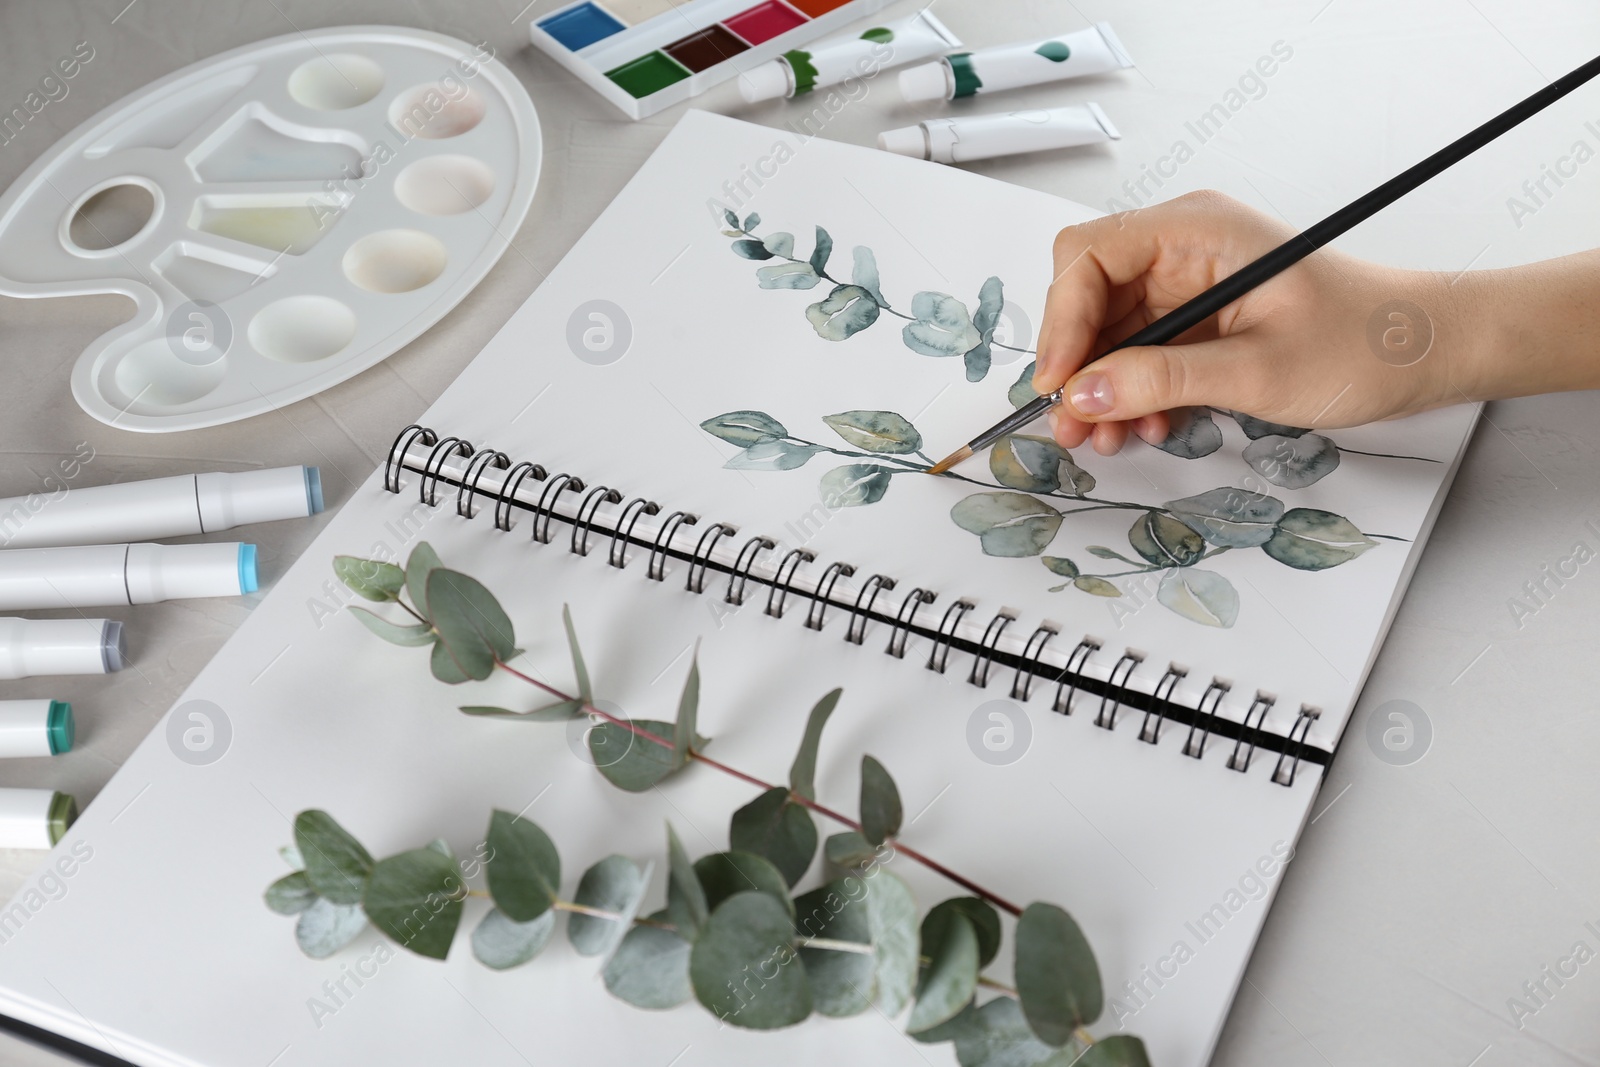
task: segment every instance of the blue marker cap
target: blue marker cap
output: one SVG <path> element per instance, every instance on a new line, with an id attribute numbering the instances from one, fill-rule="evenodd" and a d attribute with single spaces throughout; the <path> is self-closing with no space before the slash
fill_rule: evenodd
<path id="1" fill-rule="evenodd" d="M 240 593 L 251 593 L 257 591 L 258 587 L 257 562 L 257 549 L 255 545 L 242 542 L 239 546 L 238 565 Z"/>
<path id="2" fill-rule="evenodd" d="M 319 466 L 305 466 L 304 471 L 309 515 L 314 515 L 324 511 L 324 501 Z"/>

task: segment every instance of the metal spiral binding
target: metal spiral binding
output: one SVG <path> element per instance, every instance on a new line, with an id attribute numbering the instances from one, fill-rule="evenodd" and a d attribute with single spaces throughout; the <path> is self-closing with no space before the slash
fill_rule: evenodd
<path id="1" fill-rule="evenodd" d="M 968 683 L 981 688 L 986 688 L 989 673 L 998 642 L 1006 627 L 1016 619 L 1013 613 L 1003 611 L 996 614 L 987 626 L 980 642 L 980 652 L 975 658 L 968 677 Z"/>
<path id="2" fill-rule="evenodd" d="M 879 593 L 883 591 L 894 590 L 895 580 L 880 574 L 873 574 L 863 583 L 852 608 L 845 636 L 846 641 L 859 645 L 864 644 L 864 636 L 870 613 Z"/>
<path id="3" fill-rule="evenodd" d="M 1275 698 L 1258 691 L 1243 721 L 1244 730 L 1236 741 L 1234 749 L 1227 762 L 1229 769 L 1241 772 L 1247 772 L 1256 746 L 1255 741 L 1251 740 L 1248 747 L 1244 747 L 1245 736 L 1254 730 L 1259 730 L 1275 702 Z M 1241 762 L 1240 755 L 1241 748 L 1244 748 L 1244 755 Z M 1252 717 L 1255 721 L 1252 725 Z"/>
<path id="4" fill-rule="evenodd" d="M 590 531 L 596 514 L 602 503 L 619 503 L 623 500 L 620 492 L 605 486 L 598 486 L 591 489 L 581 502 L 574 517 L 569 551 L 581 556 L 587 556 L 589 548 L 588 541 Z"/>
<path id="5" fill-rule="evenodd" d="M 833 562 L 825 571 L 822 578 L 818 583 L 804 624 L 808 629 L 819 630 L 823 628 L 824 615 L 834 586 L 841 576 L 850 577 L 856 572 L 854 566 L 843 562 Z"/>
<path id="6" fill-rule="evenodd" d="M 1159 744 L 1161 727 L 1165 718 L 1165 710 L 1170 701 L 1171 695 L 1177 684 L 1187 673 L 1185 669 L 1170 664 L 1166 672 L 1158 682 L 1153 692 L 1139 731 L 1139 740 L 1152 744 Z M 1154 727 L 1150 722 L 1154 715 Z"/>
<path id="7" fill-rule="evenodd" d="M 776 547 L 776 542 L 764 536 L 756 536 L 749 539 L 742 547 L 730 572 L 728 586 L 724 596 L 724 602 L 738 606 L 743 606 L 746 586 L 756 558 L 762 551 L 771 550 Z"/>
<path id="8" fill-rule="evenodd" d="M 1055 712 L 1065 715 L 1070 715 L 1072 710 L 1072 702 L 1077 690 L 1077 680 L 1083 676 L 1083 672 L 1089 658 L 1103 646 L 1096 638 L 1085 636 L 1078 644 L 1069 656 L 1057 682 L 1057 688 L 1052 707 Z"/>
<path id="9" fill-rule="evenodd" d="M 959 599 L 947 608 L 938 628 L 926 667 L 941 674 L 945 672 L 952 640 L 958 627 L 966 614 L 975 608 L 975 604 L 968 599 Z"/>
<path id="10" fill-rule="evenodd" d="M 1048 641 L 1059 634 L 1058 629 L 1050 623 L 1046 623 L 1039 626 L 1031 636 L 1025 646 L 1014 676 L 1010 693 L 1012 699 L 1025 702 L 1030 698 L 1033 682 L 1037 676 L 1036 669 L 1040 664 L 1043 650 Z"/>
<path id="11" fill-rule="evenodd" d="M 760 553 L 777 549 L 777 541 L 760 535 L 746 539 L 732 565 L 715 559 L 716 545 L 739 532 L 732 524 L 713 523 L 699 535 L 691 552 L 673 543 L 682 526 L 698 526 L 698 515 L 673 510 L 652 535 L 633 534 L 641 517 L 661 514 L 658 503 L 636 496 L 604 521 L 598 516 L 603 505 L 623 503 L 623 494 L 605 485 L 590 487 L 570 473 L 551 474 L 540 464 L 525 461 L 513 464 L 509 455 L 412 423 L 398 433 L 384 461 L 383 488 L 394 495 L 402 492 L 401 476 L 406 470 L 419 474 L 418 499 L 437 508 L 440 482 L 456 488 L 455 510 L 467 520 L 480 514 L 479 495 L 493 499 L 493 526 L 510 532 L 514 508 L 533 514 L 532 541 L 549 544 L 554 520 L 572 523 L 570 551 L 586 557 L 595 530 L 610 536 L 607 564 L 624 569 L 630 544 L 649 548 L 648 578 L 663 581 L 669 556 L 688 561 L 686 589 L 702 594 L 711 569 L 728 573 L 724 602 L 743 605 L 751 579 L 770 587 L 765 614 L 781 618 L 791 592 L 809 598 L 805 626 L 821 631 L 829 605 L 849 611 L 844 639 L 859 646 L 874 619 L 892 625 L 885 654 L 902 659 L 913 632 L 933 640 L 926 668 L 944 674 L 954 647 L 975 656 L 966 681 L 984 689 L 995 665 L 1014 667 L 1009 696 L 1021 702 L 1031 699 L 1036 679 L 1054 674 L 1056 686 L 1051 710 L 1070 716 L 1077 693 L 1084 688 L 1101 697 L 1095 725 L 1113 730 L 1124 702 L 1144 710 L 1138 739 L 1157 745 L 1169 717 L 1189 724 L 1182 754 L 1201 759 L 1213 731 L 1236 739 L 1226 763 L 1230 769 L 1247 773 L 1258 745 L 1277 752 L 1271 780 L 1292 787 L 1302 762 L 1326 763 L 1330 754 L 1307 743 L 1321 710 L 1303 704 L 1287 735 L 1265 731 L 1276 697 L 1258 692 L 1241 722 L 1222 718 L 1219 710 L 1232 685 L 1215 677 L 1192 708 L 1176 703 L 1173 696 L 1187 671 L 1171 664 L 1147 696 L 1128 684 L 1144 658 L 1142 652 L 1123 650 L 1103 682 L 1088 677 L 1086 667 L 1103 642 L 1084 635 L 1059 668 L 1044 661 L 1046 647 L 1060 632 L 1056 625 L 1044 622 L 1034 630 L 1019 653 L 1000 649 L 1004 634 L 1017 617 L 1007 609 L 994 614 L 978 639 L 961 635 L 963 621 L 977 606 L 966 597 L 950 603 L 933 629 L 917 622 L 920 609 L 939 599 L 930 589 L 912 588 L 892 616 L 876 607 L 882 593 L 896 589 L 896 579 L 882 574 L 869 575 L 850 600 L 833 596 L 840 579 L 855 575 L 853 565 L 832 561 L 807 589 L 795 589 L 799 568 L 815 561 L 814 553 L 800 547 L 790 550 L 771 573 L 754 574 Z M 562 493 L 585 493 L 569 518 L 557 508 Z M 535 504 L 519 494 L 528 480 L 543 484 Z M 498 489 L 483 483 L 490 470 L 501 472 Z"/>
<path id="12" fill-rule="evenodd" d="M 903 658 L 911 627 L 917 611 L 921 605 L 932 603 L 938 595 L 919 587 L 914 589 L 904 598 L 895 618 L 895 623 L 885 652 L 897 658 Z"/>
<path id="13" fill-rule="evenodd" d="M 814 554 L 806 550 L 798 548 L 790 551 L 781 561 L 775 574 L 765 613 L 771 617 L 781 618 L 796 573 L 801 565 L 814 561 Z"/>
<path id="14" fill-rule="evenodd" d="M 611 542 L 608 554 L 608 565 L 621 569 L 626 566 L 626 546 L 634 527 L 641 515 L 655 515 L 659 513 L 659 507 L 655 502 L 640 498 L 635 498 L 626 505 L 612 531 Z"/>
<path id="15" fill-rule="evenodd" d="M 720 522 L 711 525 L 699 538 L 690 560 L 685 587 L 687 591 L 699 594 L 703 592 L 707 564 L 718 540 L 724 536 L 732 536 L 737 534 L 737 528 Z"/>
<path id="16" fill-rule="evenodd" d="M 1126 689 L 1132 674 L 1142 660 L 1143 656 L 1130 650 L 1125 651 L 1113 667 L 1107 681 L 1107 688 L 1102 695 L 1101 704 L 1095 718 L 1095 725 L 1108 729 L 1115 729 L 1116 718 L 1121 705 L 1121 697 L 1116 695 L 1118 690 Z M 1120 680 L 1118 676 L 1118 671 L 1122 672 Z"/>

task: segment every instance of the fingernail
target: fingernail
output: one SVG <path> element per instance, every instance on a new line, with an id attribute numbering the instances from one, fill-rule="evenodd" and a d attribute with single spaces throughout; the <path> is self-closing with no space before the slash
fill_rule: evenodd
<path id="1" fill-rule="evenodd" d="M 1147 416 L 1134 421 L 1134 432 L 1144 441 L 1148 444 L 1155 445 L 1161 443 L 1164 438 L 1156 437 L 1154 421 L 1151 417 Z"/>
<path id="2" fill-rule="evenodd" d="M 1112 411 L 1114 399 L 1110 380 L 1104 374 L 1092 373 L 1080 377 L 1072 384 L 1069 396 L 1073 407 L 1083 414 L 1092 416 L 1103 415 Z"/>

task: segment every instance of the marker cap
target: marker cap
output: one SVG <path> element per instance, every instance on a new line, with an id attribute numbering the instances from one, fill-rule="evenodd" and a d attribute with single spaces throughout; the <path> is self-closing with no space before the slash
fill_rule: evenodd
<path id="1" fill-rule="evenodd" d="M 928 144 L 925 130 L 921 125 L 883 131 L 877 138 L 878 148 L 898 154 L 919 159 L 928 159 Z"/>
<path id="2" fill-rule="evenodd" d="M 907 68 L 899 74 L 899 86 L 904 99 L 911 102 L 942 100 L 950 99 L 952 88 L 947 63 L 942 60 Z"/>
<path id="3" fill-rule="evenodd" d="M 34 699 L 0 700 L 0 758 L 51 756 L 70 751 L 74 740 L 75 726 L 71 705 L 62 701 L 44 698 Z"/>
<path id="4" fill-rule="evenodd" d="M 100 674 L 123 669 L 127 660 L 123 624 L 117 620 L 80 618 L 43 620 L 0 617 L 0 679 L 62 674 Z"/>
<path id="5" fill-rule="evenodd" d="M 130 602 L 136 604 L 183 598 L 233 596 L 255 591 L 258 587 L 255 545 L 223 542 L 219 543 L 174 545 L 154 544 L 135 544 L 127 546 L 126 581 Z"/>
<path id="6" fill-rule="evenodd" d="M 0 848 L 49 849 L 61 840 L 78 816 L 77 802 L 71 795 L 47 789 L 0 788 Z"/>
<path id="7" fill-rule="evenodd" d="M 293 466 L 233 473 L 207 473 L 194 476 L 194 489 L 202 531 L 218 531 L 252 523 L 307 516 L 321 511 L 323 506 L 319 468 L 314 467 Z"/>
<path id="8" fill-rule="evenodd" d="M 787 97 L 793 93 L 793 81 L 792 74 L 787 64 L 778 59 L 752 68 L 742 73 L 738 80 L 741 93 L 745 101 L 752 103 Z"/>

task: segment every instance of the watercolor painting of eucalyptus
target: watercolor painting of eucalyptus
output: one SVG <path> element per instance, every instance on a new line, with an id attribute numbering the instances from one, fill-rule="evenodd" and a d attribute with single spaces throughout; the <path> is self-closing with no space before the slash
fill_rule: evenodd
<path id="1" fill-rule="evenodd" d="M 948 517 L 961 529 L 974 535 L 984 556 L 1010 558 L 1037 557 L 1051 577 L 1050 592 L 1070 590 L 1114 600 L 1128 595 L 1132 583 L 1156 582 L 1155 600 L 1184 619 L 1211 627 L 1233 627 L 1241 601 L 1229 578 L 1206 564 L 1230 552 L 1258 549 L 1272 560 L 1299 571 L 1319 572 L 1350 563 L 1382 542 L 1405 539 L 1366 531 L 1343 515 L 1317 508 L 1292 507 L 1267 491 L 1223 485 L 1192 496 L 1158 502 L 1113 500 L 1094 495 L 1097 479 L 1049 436 L 1016 434 L 997 440 L 988 453 L 989 480 L 950 470 L 942 476 L 983 488 L 955 502 Z M 726 213 L 726 230 L 736 257 L 761 262 L 756 279 L 763 290 L 811 290 L 827 282 L 828 294 L 805 308 L 805 317 L 819 338 L 840 343 L 870 328 L 886 314 L 903 321 L 901 342 L 919 356 L 961 359 L 967 382 L 981 382 L 992 369 L 994 348 L 1033 353 L 995 340 L 1005 299 L 1002 279 L 990 276 L 980 288 L 974 310 L 952 294 L 919 290 L 902 312 L 885 298 L 874 252 L 862 244 L 853 249 L 848 283 L 829 273 L 834 245 L 830 233 L 817 225 L 811 255 L 798 258 L 793 233 L 757 233 L 761 216 Z M 723 466 L 744 471 L 789 471 L 823 454 L 850 461 L 825 471 L 820 480 L 821 504 L 830 509 L 871 505 L 884 499 L 896 475 L 925 474 L 934 464 L 914 423 L 893 410 L 845 410 L 820 420 L 846 447 L 796 436 L 766 410 L 744 409 L 718 414 L 701 422 L 702 430 L 740 449 Z M 1217 452 L 1225 441 L 1214 415 L 1232 419 L 1250 442 L 1240 453 L 1245 464 L 1270 485 L 1291 491 L 1312 485 L 1337 470 L 1344 453 L 1405 462 L 1440 462 L 1434 459 L 1344 449 L 1326 435 L 1217 408 L 1174 412 L 1171 434 L 1156 448 L 1180 460 L 1196 460 Z M 1080 551 L 1107 564 L 1088 572 L 1064 548 L 1050 553 L 1075 516 L 1116 511 L 1129 516 L 1128 554 L 1100 544 L 1083 544 Z M 1014 408 L 1035 399 L 1030 362 L 1007 393 Z"/>

